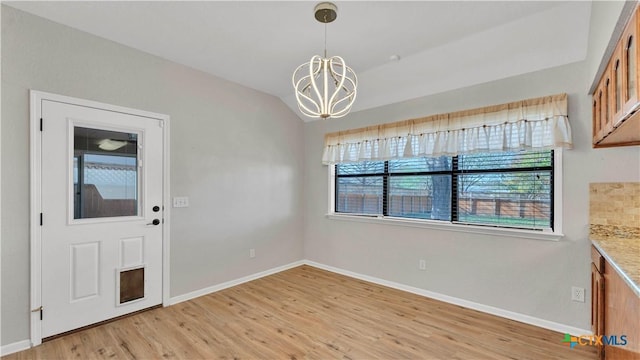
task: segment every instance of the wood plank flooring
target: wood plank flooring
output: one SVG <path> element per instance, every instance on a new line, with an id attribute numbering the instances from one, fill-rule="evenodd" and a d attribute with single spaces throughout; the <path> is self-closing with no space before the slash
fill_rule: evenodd
<path id="1" fill-rule="evenodd" d="M 22 359 L 307 359 L 566 359 L 596 359 L 595 348 L 587 346 L 577 346 L 572 350 L 564 343 L 562 334 L 366 282 L 307 266 L 296 268 L 168 307 L 151 310 L 55 339 L 28 350 L 2 357 L 7 360 Z"/>

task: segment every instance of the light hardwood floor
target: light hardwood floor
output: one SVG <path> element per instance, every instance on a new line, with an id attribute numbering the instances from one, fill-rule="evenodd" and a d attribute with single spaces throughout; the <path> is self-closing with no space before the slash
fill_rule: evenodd
<path id="1" fill-rule="evenodd" d="M 9 355 L 2 359 L 98 359 L 103 358 L 142 359 L 356 359 L 596 359 L 595 348 L 586 346 L 577 346 L 572 350 L 564 343 L 562 334 L 366 282 L 307 266 L 296 268 L 168 307 L 151 310 L 52 340 L 32 349 Z"/>

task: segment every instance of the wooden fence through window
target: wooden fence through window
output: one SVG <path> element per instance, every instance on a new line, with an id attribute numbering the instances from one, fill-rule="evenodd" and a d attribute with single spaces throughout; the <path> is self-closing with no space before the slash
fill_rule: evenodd
<path id="1" fill-rule="evenodd" d="M 458 213 L 467 215 L 490 216 L 497 216 L 511 218 L 521 218 L 541 220 L 549 219 L 550 213 L 550 200 L 491 198 L 482 198 L 461 198 L 458 202 Z M 337 201 L 338 212 L 382 214 L 382 195 L 369 194 L 339 194 Z M 391 195 L 389 201 L 389 214 L 412 214 L 431 213 L 433 201 L 432 196 L 407 195 Z"/>

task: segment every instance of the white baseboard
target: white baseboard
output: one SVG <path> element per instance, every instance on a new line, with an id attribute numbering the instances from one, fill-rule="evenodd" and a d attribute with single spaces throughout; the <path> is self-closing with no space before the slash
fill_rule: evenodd
<path id="1" fill-rule="evenodd" d="M 362 274 L 308 260 L 302 260 L 229 281 L 181 295 L 170 298 L 167 306 L 190 300 L 202 296 L 251 281 L 299 266 L 306 265 L 377 284 L 441 301 L 528 324 L 555 331 L 575 335 L 588 335 L 592 334 L 591 330 L 586 330 L 502 309 L 442 294 L 402 284 Z M 30 340 L 23 340 L 0 347 L 0 355 L 3 356 L 31 348 Z"/>
<path id="2" fill-rule="evenodd" d="M 198 297 L 205 295 L 257 279 L 280 272 L 299 266 L 304 265 L 304 261 L 300 260 L 295 262 L 274 268 L 240 278 L 202 289 L 185 294 L 170 298 L 168 304 L 163 304 L 166 306 L 172 305 Z M 8 355 L 20 351 L 29 349 L 32 346 L 30 340 L 23 340 L 18 342 L 17 342 L 0 347 L 0 356 Z"/>
<path id="3" fill-rule="evenodd" d="M 366 275 L 361 274 L 327 265 L 308 260 L 304 260 L 305 264 L 325 270 L 396 289 L 423 296 L 448 303 L 490 314 L 528 324 L 551 330 L 562 333 L 568 333 L 572 335 L 591 335 L 592 331 L 546 320 L 527 315 L 466 300 L 442 294 L 398 283 Z"/>
<path id="4" fill-rule="evenodd" d="M 29 349 L 31 347 L 31 343 L 30 340 L 24 340 L 5 345 L 3 345 L 0 349 L 0 356 L 3 356 L 11 354 L 17 352 Z"/>
<path id="5" fill-rule="evenodd" d="M 167 306 L 190 300 L 202 296 L 251 281 L 280 272 L 299 266 L 304 265 L 304 260 L 300 260 L 295 262 L 274 268 L 233 280 L 201 289 L 181 295 L 169 298 L 169 303 L 163 305 Z"/>

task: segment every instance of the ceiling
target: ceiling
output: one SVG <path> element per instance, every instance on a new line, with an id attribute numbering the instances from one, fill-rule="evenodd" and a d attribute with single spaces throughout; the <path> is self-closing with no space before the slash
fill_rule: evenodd
<path id="1" fill-rule="evenodd" d="M 340 55 L 357 74 L 359 83 L 357 99 L 352 111 L 357 111 L 583 60 L 587 51 L 591 2 L 581 1 L 338 1 L 338 19 L 327 26 L 327 55 Z M 316 54 L 322 54 L 324 42 L 324 25 L 314 20 L 313 11 L 316 2 L 304 1 L 198 1 L 192 2 L 170 1 L 147 2 L 119 1 L 45 2 L 4 2 L 10 6 L 161 57 L 279 97 L 305 121 L 310 120 L 298 113 L 291 83 L 292 70 Z M 399 55 L 400 61 L 390 60 L 391 55 Z"/>

